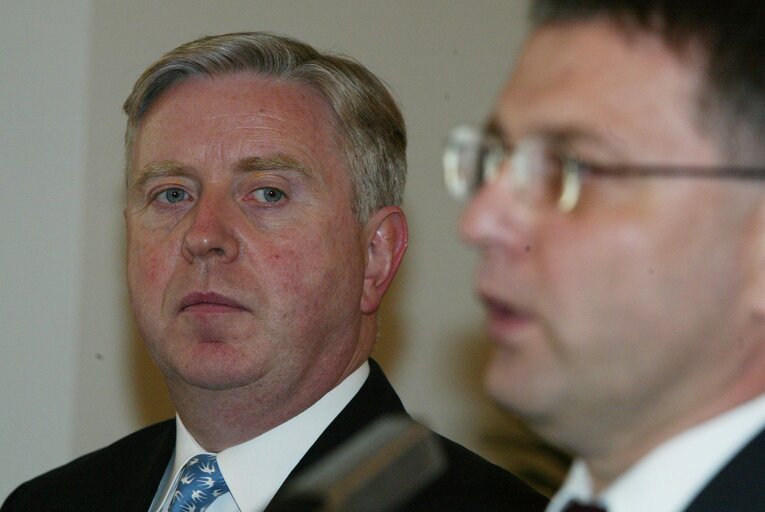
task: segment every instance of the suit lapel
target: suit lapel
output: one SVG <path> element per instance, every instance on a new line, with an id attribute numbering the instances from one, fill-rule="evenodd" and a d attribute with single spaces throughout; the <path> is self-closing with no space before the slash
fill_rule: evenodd
<path id="1" fill-rule="evenodd" d="M 164 423 L 152 439 L 140 446 L 124 454 L 125 463 L 120 467 L 114 467 L 119 477 L 113 484 L 113 490 L 110 496 L 111 507 L 108 503 L 97 504 L 99 509 L 132 512 L 146 512 L 149 508 L 174 450 L 175 440 L 175 420 L 170 420 Z"/>
<path id="2" fill-rule="evenodd" d="M 725 511 L 748 512 L 761 512 L 765 507 L 765 486 L 762 482 L 762 472 L 765 467 L 765 431 L 762 431 L 731 460 L 710 482 L 694 500 L 684 512 L 714 512 Z"/>
<path id="3" fill-rule="evenodd" d="M 357 394 L 330 424 L 300 461 L 287 478 L 277 493 L 274 499 L 282 495 L 286 485 L 298 475 L 328 454 L 349 438 L 381 416 L 392 414 L 407 414 L 402 403 L 377 363 L 370 359 L 370 373 L 366 381 Z"/>

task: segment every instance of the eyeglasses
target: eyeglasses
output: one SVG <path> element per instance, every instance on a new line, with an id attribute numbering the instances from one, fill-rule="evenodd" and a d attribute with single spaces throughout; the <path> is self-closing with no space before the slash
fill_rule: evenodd
<path id="1" fill-rule="evenodd" d="M 542 138 L 526 138 L 512 148 L 507 148 L 499 138 L 474 127 L 461 126 L 454 129 L 449 136 L 443 157 L 444 179 L 449 193 L 456 198 L 464 199 L 472 195 L 486 183 L 493 182 L 507 171 L 507 176 L 517 194 L 530 204 L 546 206 L 554 204 L 560 212 L 570 212 L 578 203 L 584 176 L 592 175 L 618 177 L 651 177 L 655 176 L 742 179 L 765 179 L 765 168 L 713 166 L 595 165 L 567 155 Z"/>

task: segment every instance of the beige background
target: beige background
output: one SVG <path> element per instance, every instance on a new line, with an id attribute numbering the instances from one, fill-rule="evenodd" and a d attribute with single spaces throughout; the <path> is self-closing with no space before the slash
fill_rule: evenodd
<path id="1" fill-rule="evenodd" d="M 123 120 L 120 105 L 142 69 L 165 51 L 201 35 L 244 30 L 266 30 L 289 34 L 323 49 L 333 49 L 357 57 L 390 85 L 403 109 L 409 129 L 409 179 L 404 206 L 410 222 L 411 244 L 402 269 L 384 307 L 381 338 L 376 353 L 411 412 L 430 426 L 537 482 L 549 481 L 563 463 L 556 454 L 543 453 L 512 421 L 496 411 L 481 391 L 480 374 L 486 347 L 481 331 L 481 312 L 471 295 L 472 252 L 459 242 L 454 229 L 461 206 L 448 198 L 440 181 L 440 153 L 445 134 L 457 122 L 480 122 L 489 110 L 525 31 L 526 0 L 463 1 L 433 0 L 360 1 L 346 0 L 215 1 L 203 0 L 0 0 L 0 215 L 0 315 L 2 356 L 0 362 L 0 501 L 23 480 L 173 413 L 163 385 L 134 333 L 125 296 L 121 178 Z"/>

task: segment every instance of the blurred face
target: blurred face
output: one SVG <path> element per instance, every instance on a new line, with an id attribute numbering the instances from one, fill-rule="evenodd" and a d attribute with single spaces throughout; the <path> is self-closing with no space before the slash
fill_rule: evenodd
<path id="1" fill-rule="evenodd" d="M 214 390 L 232 389 L 250 385 L 262 386 L 275 396 L 291 396 L 297 389 L 337 382 L 338 378 L 365 358 L 371 346 L 359 346 L 360 307 L 365 259 L 363 232 L 351 209 L 352 190 L 329 109 L 320 97 L 305 86 L 263 79 L 249 73 L 214 78 L 194 78 L 171 87 L 153 104 L 141 124 L 135 146 L 134 165 L 130 172 L 126 217 L 128 233 L 128 281 L 136 321 L 152 355 L 170 383 Z"/>
<path id="2" fill-rule="evenodd" d="M 482 256 L 476 276 L 476 290 L 486 307 L 489 333 L 495 342 L 487 374 L 488 389 L 499 402 L 525 416 L 539 431 L 573 447 L 599 442 L 600 433 L 631 428 L 647 432 L 664 427 L 711 396 L 724 394 L 746 366 L 756 344 L 746 336 L 748 290 L 754 269 L 753 240 L 757 230 L 755 208 L 763 189 L 757 183 L 695 178 L 635 178 L 592 176 L 584 182 L 578 206 L 569 214 L 516 200 L 504 179 L 482 187 L 464 215 L 462 229 L 467 240 L 479 248 Z M 508 147 L 530 136 L 554 140 L 559 149 L 584 161 L 601 164 L 717 165 L 726 163 L 713 142 L 697 127 L 698 60 L 680 60 L 651 34 L 624 34 L 605 21 L 550 26 L 537 31 L 528 42 L 495 110 L 494 121 Z"/>

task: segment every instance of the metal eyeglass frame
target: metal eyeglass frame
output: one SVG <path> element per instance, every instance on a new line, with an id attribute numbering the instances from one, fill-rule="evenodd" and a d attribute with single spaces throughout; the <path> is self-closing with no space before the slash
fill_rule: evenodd
<path id="1" fill-rule="evenodd" d="M 512 180 L 517 190 L 529 192 L 534 187 L 548 194 L 552 182 L 559 190 L 555 202 L 558 210 L 566 214 L 574 209 L 578 202 L 584 176 L 589 175 L 616 177 L 685 177 L 741 179 L 765 179 L 765 168 L 732 166 L 635 165 L 631 164 L 599 165 L 588 163 L 562 153 L 551 151 L 549 145 L 539 138 L 522 139 L 514 148 L 507 148 L 500 139 L 478 128 L 469 126 L 458 126 L 449 135 L 443 156 L 443 166 L 446 188 L 452 196 L 458 199 L 467 199 L 485 184 L 494 181 L 509 168 Z M 549 165 L 549 160 L 554 160 L 554 165 Z M 553 181 L 549 179 L 554 172 Z"/>

